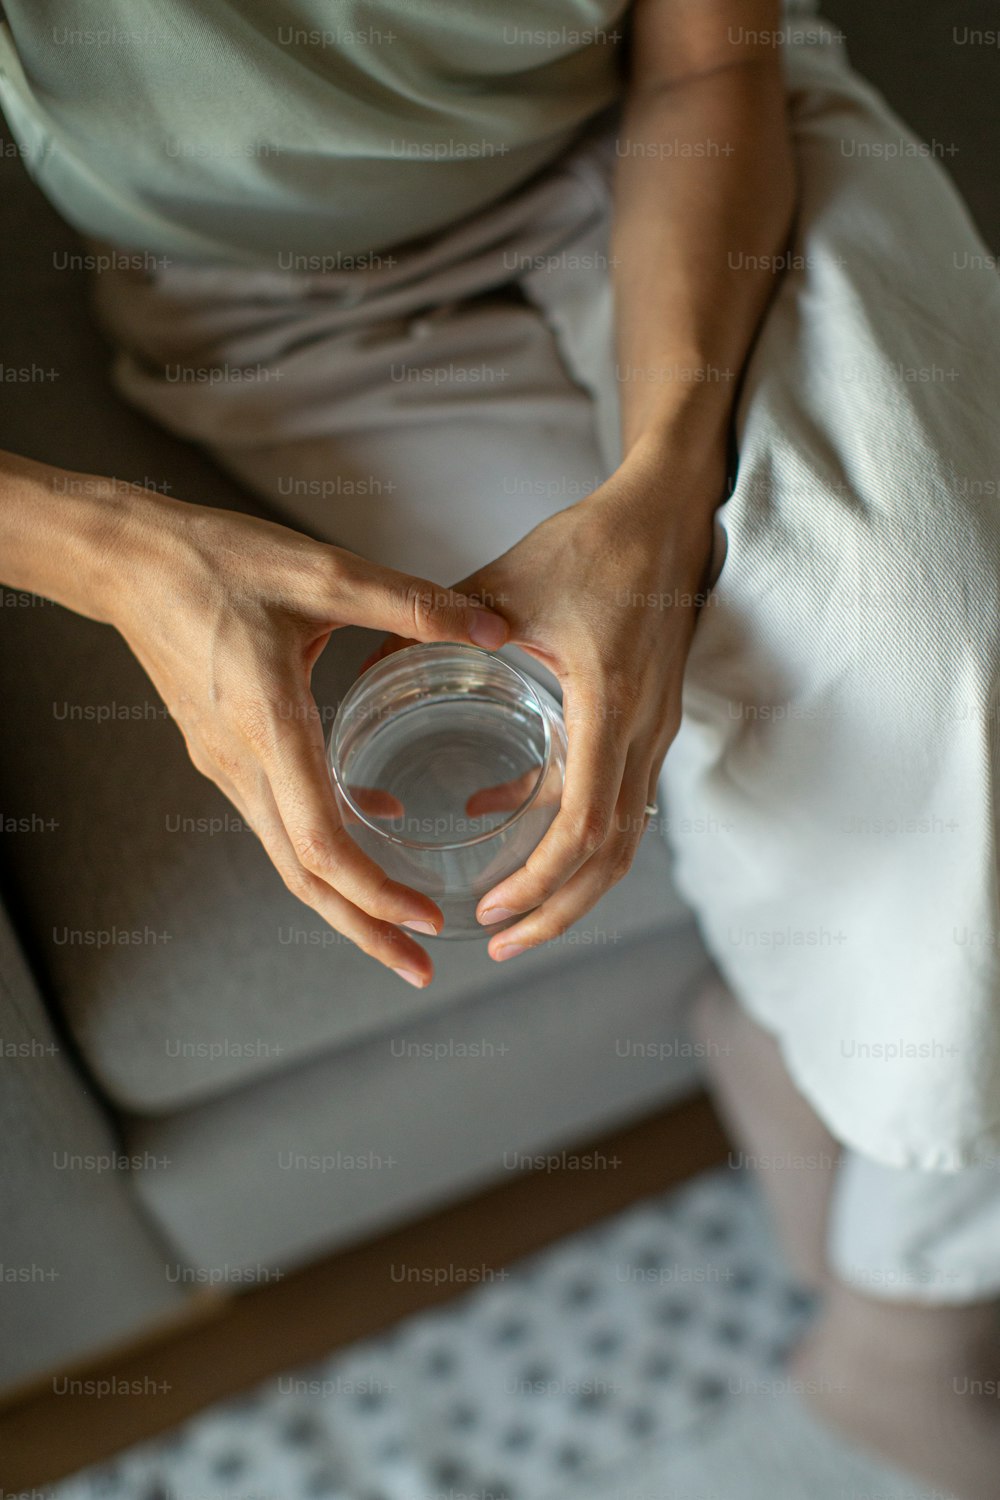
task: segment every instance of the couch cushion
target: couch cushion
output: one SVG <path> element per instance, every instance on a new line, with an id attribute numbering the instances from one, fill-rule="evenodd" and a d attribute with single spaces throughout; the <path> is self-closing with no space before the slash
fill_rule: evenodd
<path id="1" fill-rule="evenodd" d="M 708 972 L 708 961 L 694 931 L 677 929 L 631 944 L 625 954 L 609 949 L 575 959 L 526 985 L 507 977 L 507 988 L 410 1021 L 400 1017 L 385 1032 L 169 1117 L 125 1121 L 128 1152 L 144 1161 L 167 1164 L 138 1171 L 133 1182 L 151 1218 L 191 1264 L 216 1270 L 245 1265 L 290 1265 L 373 1233 L 524 1169 L 526 1158 L 573 1148 L 622 1122 L 667 1104 L 701 1086 L 700 1049 L 685 1036 L 687 1003 Z M 611 1156 L 581 1159 L 581 1173 L 616 1171 L 622 1164 Z"/>
<path id="2" fill-rule="evenodd" d="M 0 1263 L 0 1388 L 40 1379 L 47 1370 L 83 1359 L 95 1347 L 131 1338 L 136 1327 L 180 1312 L 190 1290 L 167 1281 L 163 1270 L 169 1251 L 135 1201 L 128 1174 L 110 1167 L 123 1154 L 119 1135 L 91 1090 L 86 1090 L 62 1035 L 51 1024 L 4 910 L 0 905 Z"/>

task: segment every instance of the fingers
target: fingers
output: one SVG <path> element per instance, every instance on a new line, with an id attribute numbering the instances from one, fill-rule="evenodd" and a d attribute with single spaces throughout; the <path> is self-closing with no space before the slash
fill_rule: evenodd
<path id="1" fill-rule="evenodd" d="M 561 808 L 549 830 L 520 870 L 482 897 L 476 918 L 487 926 L 516 913 L 531 910 L 547 900 L 571 875 L 602 848 L 611 830 L 626 760 L 626 747 L 615 717 L 605 711 L 599 695 L 567 683 L 565 697 L 568 738 L 567 761 Z"/>
<path id="2" fill-rule="evenodd" d="M 314 718 L 294 715 L 291 720 L 270 724 L 267 742 L 256 747 L 296 863 L 305 874 L 326 884 L 372 917 L 395 924 L 415 926 L 415 930 L 435 933 L 443 923 L 440 911 L 428 897 L 390 879 L 354 842 L 340 819 L 325 758 L 321 734 Z"/>
<path id="3" fill-rule="evenodd" d="M 424 988 L 433 976 L 433 966 L 427 953 L 412 939 L 390 922 L 373 917 L 352 903 L 324 880 L 307 872 L 298 858 L 266 781 L 257 796 L 252 824 L 273 864 L 290 892 L 316 912 L 331 926 L 376 961 L 391 969 L 414 987 Z"/>
<path id="4" fill-rule="evenodd" d="M 507 782 L 479 789 L 466 800 L 465 812 L 468 817 L 475 817 L 500 812 L 513 811 L 520 807 L 531 793 L 538 780 L 540 765 L 536 765 L 519 777 Z"/>
<path id="5" fill-rule="evenodd" d="M 497 612 L 474 603 L 466 596 L 422 579 L 382 567 L 352 553 L 336 549 L 336 607 L 338 615 L 351 624 L 389 632 L 414 641 L 460 641 L 496 651 L 510 635 L 507 623 Z"/>
<path id="6" fill-rule="evenodd" d="M 227 770 L 214 757 L 198 752 L 192 757 L 197 768 L 217 784 L 259 839 L 287 888 L 335 929 L 364 951 L 415 987 L 422 988 L 433 978 L 433 966 L 427 953 L 398 927 L 359 908 L 320 877 L 307 870 L 298 859 L 262 766 L 232 757 L 223 757 Z M 440 915 L 434 907 L 435 919 L 430 925 L 432 932 L 440 925 Z M 420 897 L 399 887 L 408 897 Z M 234 776 L 243 784 L 238 788 Z"/>
<path id="7" fill-rule="evenodd" d="M 347 788 L 353 801 L 363 814 L 369 818 L 390 820 L 402 818 L 405 814 L 405 806 L 399 799 L 389 792 L 379 789 L 354 785 Z M 347 807 L 341 814 L 342 821 L 347 824 L 360 822 L 359 816 Z"/>
<path id="8" fill-rule="evenodd" d="M 628 873 L 648 821 L 646 810 L 650 783 L 655 784 L 655 774 L 650 771 L 648 757 L 632 750 L 628 757 L 612 824 L 602 847 L 544 902 L 521 921 L 491 939 L 488 951 L 494 960 L 503 961 L 540 944 L 557 938 L 595 906 L 608 889 Z"/>

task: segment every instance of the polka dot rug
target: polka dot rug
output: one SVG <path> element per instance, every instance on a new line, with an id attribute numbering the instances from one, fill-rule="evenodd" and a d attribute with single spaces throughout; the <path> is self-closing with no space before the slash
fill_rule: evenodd
<path id="1" fill-rule="evenodd" d="M 757 1500 L 923 1500 L 915 1486 L 888 1491 L 884 1472 L 812 1434 L 796 1476 L 760 1473 L 761 1433 L 779 1423 L 793 1437 L 809 1419 L 788 1397 L 780 1361 L 810 1315 L 810 1302 L 789 1279 L 770 1241 L 755 1189 L 738 1174 L 722 1170 L 649 1200 L 514 1265 L 437 1308 L 205 1411 L 172 1433 L 55 1486 L 54 1500 L 556 1500 Z M 736 1446 L 719 1490 L 705 1487 L 727 1445 Z M 751 1426 L 744 1442 L 734 1435 L 734 1421 Z M 787 1441 L 776 1448 L 778 1469 L 788 1456 Z"/>

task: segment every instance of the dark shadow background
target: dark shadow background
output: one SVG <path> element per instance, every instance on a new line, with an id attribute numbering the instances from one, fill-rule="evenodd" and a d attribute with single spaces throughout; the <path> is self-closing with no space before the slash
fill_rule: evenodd
<path id="1" fill-rule="evenodd" d="M 845 32 L 851 59 L 857 69 L 879 87 L 895 109 L 921 136 L 959 147 L 954 155 L 942 158 L 966 200 L 991 251 L 1000 247 L 1000 47 L 958 43 L 967 30 L 1000 33 L 1000 7 L 995 0 L 862 0 L 821 0 L 822 13 Z"/>

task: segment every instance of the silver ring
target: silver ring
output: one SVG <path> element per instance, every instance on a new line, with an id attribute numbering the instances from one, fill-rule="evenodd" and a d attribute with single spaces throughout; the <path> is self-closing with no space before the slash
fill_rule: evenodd
<path id="1" fill-rule="evenodd" d="M 657 804 L 651 803 L 646 804 L 644 811 L 647 816 L 656 816 L 659 810 Z"/>

